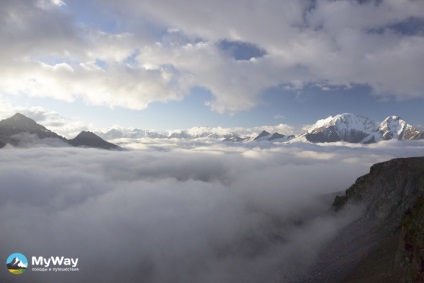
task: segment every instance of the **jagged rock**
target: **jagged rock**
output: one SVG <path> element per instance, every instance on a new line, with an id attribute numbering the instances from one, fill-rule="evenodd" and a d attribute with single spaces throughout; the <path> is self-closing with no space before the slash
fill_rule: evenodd
<path id="1" fill-rule="evenodd" d="M 423 280 L 424 236 L 424 157 L 414 157 L 412 158 L 400 158 L 373 165 L 369 173 L 361 177 L 347 190 L 345 196 L 337 196 L 333 203 L 333 208 L 338 213 L 343 210 L 349 205 L 358 205 L 363 208 L 363 214 L 359 219 L 348 226 L 324 249 L 320 256 L 321 260 L 313 270 L 309 279 L 302 282 L 406 282 L 411 283 Z"/>

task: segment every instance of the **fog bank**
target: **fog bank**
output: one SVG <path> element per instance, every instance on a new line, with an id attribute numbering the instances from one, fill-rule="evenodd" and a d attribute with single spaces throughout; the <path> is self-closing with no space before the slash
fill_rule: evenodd
<path id="1" fill-rule="evenodd" d="M 158 151 L 151 148 L 119 152 L 90 149 L 44 147 L 23 149 L 5 148 L 0 151 L 0 178 L 1 182 L 0 217 L 2 225 L 0 253 L 4 261 L 12 252 L 20 252 L 28 256 L 62 256 L 79 258 L 79 272 L 33 272 L 29 270 L 19 276 L 11 274 L 4 268 L 0 275 L 1 281 L 18 280 L 22 282 L 262 282 L 290 282 L 305 273 L 308 267 L 317 260 L 317 252 L 343 227 L 359 215 L 356 209 L 337 216 L 327 213 L 331 200 L 322 196 L 346 189 L 361 175 L 367 172 L 371 164 L 395 157 L 421 155 L 422 142 L 387 143 L 369 146 L 319 145 L 298 144 L 283 146 L 253 146 L 203 145 L 192 147 L 161 146 Z"/>

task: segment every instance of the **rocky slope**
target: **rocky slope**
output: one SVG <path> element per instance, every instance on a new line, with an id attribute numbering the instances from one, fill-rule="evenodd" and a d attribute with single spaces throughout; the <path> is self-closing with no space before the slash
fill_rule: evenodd
<path id="1" fill-rule="evenodd" d="M 320 256 L 321 260 L 313 270 L 309 279 L 303 282 L 424 282 L 424 157 L 396 159 L 373 165 L 369 173 L 361 177 L 347 190 L 345 195 L 336 197 L 333 204 L 333 209 L 339 213 L 351 205 L 358 205 L 363 208 L 364 212 L 360 219 L 346 227 L 338 236 L 324 251 Z"/>

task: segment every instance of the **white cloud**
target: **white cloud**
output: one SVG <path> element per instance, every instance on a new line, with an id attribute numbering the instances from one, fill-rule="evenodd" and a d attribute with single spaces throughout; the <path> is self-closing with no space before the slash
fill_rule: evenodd
<path id="1" fill-rule="evenodd" d="M 277 278 L 292 281 L 298 276 L 304 275 L 308 267 L 316 261 L 319 249 L 340 231 L 356 214 L 333 216 L 326 214 L 331 201 L 322 199 L 322 195 L 346 189 L 360 175 L 366 172 L 371 164 L 397 156 L 414 156 L 422 153 L 422 142 L 389 142 L 376 145 L 351 147 L 330 145 L 296 144 L 284 146 L 245 147 L 216 145 L 191 149 L 169 148 L 166 152 L 153 150 L 114 152 L 100 150 L 68 148 L 2 149 L 0 216 L 2 227 L 2 243 L 0 253 L 5 254 L 18 250 L 29 256 L 60 256 L 78 257 L 80 271 L 72 274 L 32 272 L 21 282 L 56 282 L 72 276 L 72 280 L 82 282 L 131 281 L 168 282 L 245 282 L 272 281 Z"/>
<path id="2" fill-rule="evenodd" d="M 302 84 L 327 82 L 331 85 L 348 85 L 352 83 L 371 85 L 376 95 L 393 96 L 399 98 L 422 97 L 424 86 L 419 76 L 422 72 L 424 43 L 421 36 L 405 36 L 399 33 L 372 33 L 368 31 L 390 25 L 412 17 L 423 17 L 423 3 L 418 1 L 402 1 L 402 5 L 393 1 L 385 1 L 377 5 L 371 2 L 363 4 L 353 1 L 317 1 L 314 8 L 310 8 L 311 1 L 256 2 L 234 1 L 230 3 L 223 1 L 186 1 L 185 5 L 168 1 L 147 2 L 140 5 L 130 1 L 123 1 L 120 5 L 122 10 L 130 8 L 137 13 L 149 13 L 159 21 L 167 24 L 190 36 L 197 36 L 211 43 L 224 39 L 240 40 L 252 43 L 265 49 L 267 53 L 265 57 L 246 63 L 235 62 L 226 58 L 214 57 L 214 53 L 198 53 L 199 49 L 193 48 L 187 50 L 198 65 L 187 66 L 196 82 L 208 88 L 213 92 L 215 99 L 209 106 L 217 112 L 245 110 L 256 105 L 260 92 L 267 87 L 283 84 Z M 171 60 L 165 57 L 164 62 L 171 62 L 179 69 L 186 69 L 179 64 L 189 61 L 188 56 L 180 57 L 182 63 Z M 167 50 L 170 54 L 174 50 Z"/>
<path id="3" fill-rule="evenodd" d="M 392 29 L 383 28 L 414 17 L 423 18 L 424 5 L 421 1 L 384 1 L 376 5 L 371 1 L 361 4 L 356 1 L 315 1 L 313 7 L 311 1 L 231 1 L 153 1 L 104 1 L 97 3 L 121 23 L 122 32 L 111 33 L 86 24 L 77 23 L 77 16 L 70 13 L 66 5 L 59 9 L 45 9 L 36 4 L 60 6 L 62 1 L 8 1 L 2 1 L 0 13 L 3 28 L 0 35 L 8 44 L 1 47 L 1 78 L 0 89 L 3 94 L 40 96 L 69 101 L 81 99 L 91 104 L 123 107 L 133 109 L 144 109 L 150 102 L 178 100 L 189 94 L 191 87 L 200 86 L 212 91 L 213 99 L 207 103 L 213 111 L 233 113 L 254 108 L 260 101 L 262 92 L 268 88 L 281 85 L 302 87 L 311 83 L 321 85 L 324 81 L 327 87 L 339 85 L 363 84 L 371 86 L 375 95 L 404 99 L 423 96 L 424 85 L 421 76 L 423 72 L 424 42 L 422 35 L 405 35 Z M 252 43 L 267 53 L 262 57 L 246 61 L 238 61 L 219 48 L 217 43 L 225 39 Z"/>

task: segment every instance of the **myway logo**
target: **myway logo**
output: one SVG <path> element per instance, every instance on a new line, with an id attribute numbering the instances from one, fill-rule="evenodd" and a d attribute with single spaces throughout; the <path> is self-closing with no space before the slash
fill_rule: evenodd
<path id="1" fill-rule="evenodd" d="M 47 268 L 51 265 L 55 266 L 60 265 L 75 267 L 77 266 L 78 262 L 78 258 L 66 258 L 63 256 L 59 257 L 59 256 L 47 258 L 41 257 L 43 256 L 35 257 L 33 255 L 32 260 L 32 264 L 33 266 L 38 265 L 43 265 Z"/>

